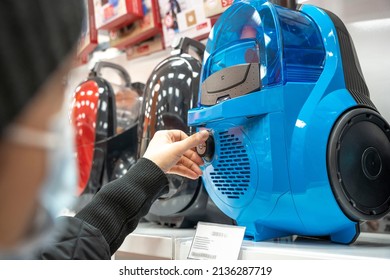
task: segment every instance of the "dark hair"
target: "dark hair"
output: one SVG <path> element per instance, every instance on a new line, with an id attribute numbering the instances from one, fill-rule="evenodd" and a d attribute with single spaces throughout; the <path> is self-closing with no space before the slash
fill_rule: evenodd
<path id="1" fill-rule="evenodd" d="M 33 1 L 19 0 L 5 0 L 1 2 L 0 15 L 0 32 L 1 36 L 0 43 L 0 133 L 17 116 L 46 80 L 59 66 L 75 47 L 79 37 L 84 13 L 83 0 L 37 0 Z"/>

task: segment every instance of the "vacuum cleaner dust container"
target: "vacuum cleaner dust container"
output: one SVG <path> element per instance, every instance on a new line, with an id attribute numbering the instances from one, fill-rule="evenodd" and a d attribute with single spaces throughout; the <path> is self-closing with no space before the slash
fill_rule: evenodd
<path id="1" fill-rule="evenodd" d="M 299 5 L 295 11 L 260 0 L 236 1 L 219 19 L 210 33 L 204 57 L 198 107 L 190 111 L 188 117 L 188 125 L 210 130 L 212 135 L 206 143 L 198 147 L 198 152 L 205 160 L 203 179 L 208 193 L 218 207 L 240 225 L 246 226 L 246 237 L 257 241 L 289 235 L 318 236 L 329 236 L 332 241 L 347 244 L 353 242 L 359 234 L 359 222 L 380 218 L 390 211 L 390 126 L 379 113 L 370 99 L 352 40 L 343 22 L 331 12 L 309 5 Z"/>

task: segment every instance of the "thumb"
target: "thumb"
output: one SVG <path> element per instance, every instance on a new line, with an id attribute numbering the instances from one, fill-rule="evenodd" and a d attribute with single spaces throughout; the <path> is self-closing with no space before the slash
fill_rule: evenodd
<path id="1" fill-rule="evenodd" d="M 207 130 L 203 130 L 199 132 L 194 134 L 187 138 L 179 142 L 176 142 L 177 148 L 178 148 L 178 152 L 182 154 L 186 152 L 186 151 L 195 147 L 202 143 L 203 143 L 207 140 L 209 136 L 209 132 Z"/>

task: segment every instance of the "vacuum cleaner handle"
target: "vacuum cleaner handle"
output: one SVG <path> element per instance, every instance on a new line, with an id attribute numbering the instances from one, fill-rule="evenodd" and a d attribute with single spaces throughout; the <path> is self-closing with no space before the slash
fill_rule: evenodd
<path id="1" fill-rule="evenodd" d="M 179 40 L 177 41 L 172 44 L 173 50 L 180 50 L 180 53 L 188 53 L 190 48 L 193 49 L 200 58 L 203 59 L 203 55 L 205 50 L 205 45 L 193 39 L 191 39 L 187 37 L 183 37 Z"/>
<path id="2" fill-rule="evenodd" d="M 294 10 L 296 10 L 297 6 L 297 1 L 295 0 L 269 0 L 271 3 L 288 8 Z"/>
<path id="3" fill-rule="evenodd" d="M 121 66 L 120 65 L 105 61 L 100 61 L 96 63 L 90 73 L 90 77 L 94 77 L 101 76 L 101 72 L 100 74 L 101 69 L 106 68 L 110 68 L 116 70 L 119 74 L 125 83 L 125 86 L 131 88 L 132 86 L 131 80 L 130 76 L 126 70 Z"/>

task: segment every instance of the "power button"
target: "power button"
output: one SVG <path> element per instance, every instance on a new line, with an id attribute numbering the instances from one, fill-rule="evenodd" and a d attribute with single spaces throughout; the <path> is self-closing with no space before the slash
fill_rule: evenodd
<path id="1" fill-rule="evenodd" d="M 196 148 L 196 150 L 199 156 L 203 158 L 207 161 L 211 161 L 214 155 L 215 149 L 215 143 L 213 135 L 212 135 L 210 131 L 210 135 L 206 142 L 199 144 Z"/>

